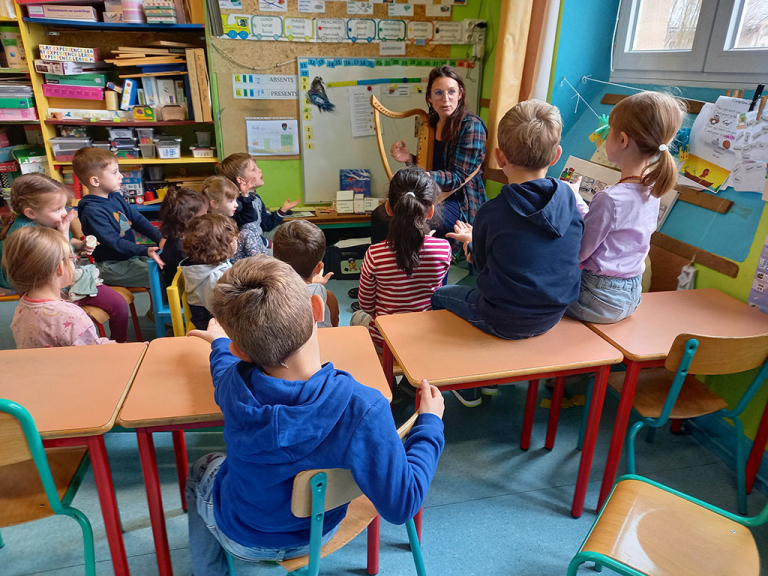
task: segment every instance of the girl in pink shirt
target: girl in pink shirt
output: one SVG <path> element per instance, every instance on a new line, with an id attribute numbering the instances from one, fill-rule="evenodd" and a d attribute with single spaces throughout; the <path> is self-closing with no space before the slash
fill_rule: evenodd
<path id="1" fill-rule="evenodd" d="M 650 239 L 657 226 L 659 199 L 675 186 L 677 175 L 676 165 L 668 147 L 683 122 L 684 108 L 679 101 L 665 94 L 654 92 L 642 92 L 626 98 L 614 107 L 609 120 L 610 131 L 605 144 L 608 160 L 621 166 L 621 178 L 617 184 L 595 194 L 589 206 L 581 199 L 576 186 L 574 191 L 585 226 L 580 252 L 582 275 L 579 300 L 567 308 L 566 314 L 584 321 L 599 323 L 614 323 L 630 315 L 640 303 L 645 259 L 650 249 Z"/>
<path id="2" fill-rule="evenodd" d="M 428 221 L 434 216 L 439 190 L 432 178 L 420 168 L 410 167 L 399 170 L 390 182 L 386 211 L 391 216 L 387 239 L 370 247 L 366 253 L 361 272 L 359 295 L 360 310 L 352 314 L 351 325 L 367 325 L 374 343 L 379 351 L 384 343 L 375 325 L 375 318 L 380 315 L 431 310 L 431 297 L 435 290 L 441 286 L 450 266 L 451 250 L 448 240 L 431 237 Z"/>
<path id="3" fill-rule="evenodd" d="M 14 231 L 5 239 L 2 257 L 2 264 L 15 289 L 22 295 L 16 308 L 11 327 L 18 349 L 113 343 L 113 341 L 98 336 L 94 325 L 82 308 L 65 300 L 61 290 L 73 284 L 75 271 L 74 262 L 76 258 L 66 237 L 55 229 L 42 226 L 27 226 Z"/>

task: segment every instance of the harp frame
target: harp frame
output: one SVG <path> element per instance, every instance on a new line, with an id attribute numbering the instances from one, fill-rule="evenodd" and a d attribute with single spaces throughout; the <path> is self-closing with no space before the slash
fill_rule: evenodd
<path id="1" fill-rule="evenodd" d="M 389 179 L 393 176 L 387 157 L 387 151 L 383 143 L 380 118 L 381 114 L 394 119 L 403 119 L 413 116 L 418 116 L 422 117 L 422 123 L 418 130 L 417 137 L 416 165 L 425 170 L 431 170 L 433 160 L 435 129 L 429 122 L 429 116 L 427 112 L 417 108 L 402 112 L 392 111 L 383 106 L 376 96 L 371 93 L 371 104 L 374 110 L 374 123 L 379 151 L 384 169 Z"/>

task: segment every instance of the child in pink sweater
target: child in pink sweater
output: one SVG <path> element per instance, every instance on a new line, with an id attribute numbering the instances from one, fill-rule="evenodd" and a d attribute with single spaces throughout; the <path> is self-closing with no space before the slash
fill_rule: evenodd
<path id="1" fill-rule="evenodd" d="M 113 343 L 108 338 L 99 338 L 92 322 L 82 308 L 65 300 L 62 295 L 62 289 L 72 284 L 75 276 L 74 255 L 66 238 L 56 230 L 41 226 L 20 228 L 9 235 L 5 241 L 2 256 L 2 264 L 16 291 L 22 295 L 16 308 L 11 327 L 18 349 Z"/>

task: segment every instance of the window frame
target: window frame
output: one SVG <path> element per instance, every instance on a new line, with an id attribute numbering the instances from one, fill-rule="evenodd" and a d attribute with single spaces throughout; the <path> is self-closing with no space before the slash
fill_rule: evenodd
<path id="1" fill-rule="evenodd" d="M 747 0 L 719 0 L 716 18 L 705 63 L 704 72 L 726 72 L 734 70 L 738 71 L 759 69 L 762 63 L 768 73 L 768 48 L 756 49 L 725 49 L 734 44 L 735 29 Z M 741 8 L 737 14 L 735 8 L 737 2 L 741 2 Z M 727 22 L 727 26 L 717 24 Z"/>

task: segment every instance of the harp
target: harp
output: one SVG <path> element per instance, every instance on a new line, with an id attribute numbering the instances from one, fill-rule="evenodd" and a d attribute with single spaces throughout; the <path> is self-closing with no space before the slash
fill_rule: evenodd
<path id="1" fill-rule="evenodd" d="M 418 130 L 417 139 L 416 164 L 424 170 L 431 170 L 432 166 L 435 128 L 429 125 L 429 116 L 423 109 L 414 109 L 404 112 L 395 112 L 385 108 L 372 93 L 371 98 L 371 104 L 374 109 L 374 121 L 378 147 L 383 165 L 388 178 L 391 179 L 393 175 L 387 159 L 387 152 L 382 139 L 380 114 L 395 119 L 402 119 L 417 115 L 422 118 L 422 123 Z"/>

